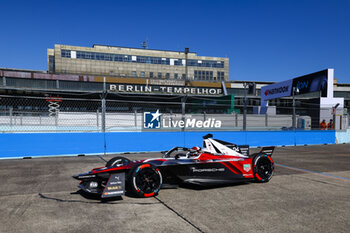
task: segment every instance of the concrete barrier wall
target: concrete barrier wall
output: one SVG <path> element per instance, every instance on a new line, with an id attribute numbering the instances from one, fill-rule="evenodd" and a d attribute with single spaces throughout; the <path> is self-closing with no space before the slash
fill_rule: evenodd
<path id="1" fill-rule="evenodd" d="M 322 144 L 326 143 L 330 144 L 335 143 L 335 131 L 249 131 L 245 132 L 241 131 L 234 131 L 228 132 L 130 132 L 102 133 L 16 133 L 12 134 L 6 133 L 0 134 L 0 158 L 20 158 L 25 157 L 61 155 L 94 154 L 103 153 L 106 148 L 106 153 L 121 152 L 160 151 L 169 149 L 175 146 L 183 146 L 187 147 L 198 146 L 202 146 L 202 136 L 208 133 L 212 133 L 215 138 L 235 143 L 239 145 L 262 146 L 268 146 L 272 145 L 279 146 L 286 145 Z"/>
<path id="2" fill-rule="evenodd" d="M 345 143 L 350 143 L 350 129 L 348 129 L 344 131 L 337 131 L 336 134 L 336 142 L 340 144 Z"/>

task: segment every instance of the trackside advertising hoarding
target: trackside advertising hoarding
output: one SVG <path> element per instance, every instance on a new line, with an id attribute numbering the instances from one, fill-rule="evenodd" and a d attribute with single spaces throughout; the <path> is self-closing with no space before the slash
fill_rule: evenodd
<path id="1" fill-rule="evenodd" d="M 322 71 L 307 75 L 296 78 L 293 79 L 293 87 L 296 87 L 298 90 L 298 94 L 303 94 L 312 92 L 321 91 L 321 97 L 327 97 L 327 89 L 328 85 L 327 84 L 328 80 L 327 75 L 327 70 L 323 70 L 325 71 Z"/>
<path id="2" fill-rule="evenodd" d="M 321 97 L 334 97 L 332 96 L 328 96 L 327 91 L 331 93 L 333 92 L 333 78 L 328 79 L 328 73 L 330 69 L 329 69 L 302 76 L 289 80 L 265 86 L 261 88 L 261 98 L 262 102 L 267 100 L 289 96 L 293 95 L 292 94 L 293 87 L 296 88 L 297 92 L 296 94 L 302 94 L 319 91 L 321 92 Z"/>
<path id="3" fill-rule="evenodd" d="M 290 80 L 289 80 L 273 84 L 267 86 L 263 86 L 261 89 L 261 100 L 264 101 L 272 99 L 284 97 L 292 95 L 291 94 L 293 82 L 293 79 L 292 79 Z"/>

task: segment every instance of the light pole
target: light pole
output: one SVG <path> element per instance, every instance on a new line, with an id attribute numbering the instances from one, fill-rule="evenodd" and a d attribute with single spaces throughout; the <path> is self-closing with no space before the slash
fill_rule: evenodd
<path id="1" fill-rule="evenodd" d="M 298 88 L 297 87 L 293 87 L 292 92 L 293 101 L 292 104 L 293 110 L 292 123 L 292 127 L 294 131 L 296 128 L 296 109 L 295 94 L 299 92 Z"/>
<path id="2" fill-rule="evenodd" d="M 244 103 L 243 118 L 243 130 L 246 131 L 246 122 L 247 106 L 247 83 L 245 82 L 243 83 L 244 87 Z"/>
<path id="3" fill-rule="evenodd" d="M 187 62 L 188 58 L 189 48 L 185 48 L 185 86 L 187 86 L 188 82 L 188 71 Z M 182 104 L 182 120 L 185 121 L 186 104 L 187 96 L 186 94 L 185 96 L 183 96 L 181 100 Z M 183 132 L 185 128 L 182 128 Z"/>
<path id="4" fill-rule="evenodd" d="M 101 96 L 102 114 L 102 132 L 105 133 L 106 129 L 106 122 L 105 118 L 106 112 L 106 98 L 107 94 L 106 85 L 106 77 L 104 77 L 103 87 L 103 91 Z"/>
<path id="5" fill-rule="evenodd" d="M 188 67 L 187 63 L 188 59 L 189 48 L 185 48 L 185 85 L 187 85 L 188 79 Z"/>
<path id="6" fill-rule="evenodd" d="M 333 108 L 333 129 L 335 129 L 336 125 L 336 121 L 335 123 L 336 119 L 336 111 L 337 107 L 341 104 L 337 103 Z"/>
<path id="7" fill-rule="evenodd" d="M 292 119 L 292 127 L 294 131 L 296 127 L 296 118 L 295 103 L 295 87 L 293 87 L 292 92 L 293 92 L 292 95 L 293 98 L 292 103 L 293 112 Z"/>

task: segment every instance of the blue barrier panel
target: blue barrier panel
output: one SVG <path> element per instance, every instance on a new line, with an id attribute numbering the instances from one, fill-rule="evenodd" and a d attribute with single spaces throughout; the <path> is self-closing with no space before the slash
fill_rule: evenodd
<path id="1" fill-rule="evenodd" d="M 247 142 L 246 137 L 246 133 L 242 131 L 214 131 L 212 132 L 186 132 L 185 135 L 185 142 L 184 146 L 187 147 L 199 146 L 202 147 L 203 138 L 202 137 L 207 134 L 209 133 L 213 134 L 213 138 L 216 138 L 225 141 L 234 143 L 238 145 L 245 145 Z"/>
<path id="2" fill-rule="evenodd" d="M 247 138 L 247 142 L 251 147 L 256 146 L 281 146 L 294 145 L 295 137 L 295 132 L 293 131 L 247 131 L 246 134 Z"/>
<path id="3" fill-rule="evenodd" d="M 310 131 L 296 131 L 296 135 L 295 140 L 296 145 L 301 145 L 308 144 L 306 145 L 319 144 L 334 144 L 335 142 L 335 130 L 314 130 Z"/>
<path id="4" fill-rule="evenodd" d="M 247 144 L 251 146 L 266 146 L 273 145 L 277 146 L 286 145 L 322 144 L 326 143 L 330 144 L 335 143 L 335 131 L 249 131 L 245 132 L 241 131 L 222 132 L 224 131 L 212 132 L 129 132 L 101 133 L 48 133 L 0 134 L 0 158 L 16 157 L 60 155 L 89 154 L 104 153 L 104 138 L 106 138 L 106 152 L 110 153 L 117 152 L 159 151 L 169 149 L 175 146 L 184 146 L 188 147 L 197 146 L 202 146 L 202 136 L 208 133 L 212 133 L 215 138 L 234 143 L 240 145 Z"/>
<path id="5" fill-rule="evenodd" d="M 158 151 L 167 150 L 175 146 L 184 146 L 184 132 L 116 132 L 114 133 L 106 133 L 107 152 L 126 152 L 149 151 Z"/>
<path id="6" fill-rule="evenodd" d="M 65 155 L 91 153 L 98 153 L 102 152 L 104 143 L 103 138 L 103 134 L 99 133 L 20 133 L 8 134 L 0 134 L 0 158 L 13 157 L 42 156 L 55 155 Z"/>

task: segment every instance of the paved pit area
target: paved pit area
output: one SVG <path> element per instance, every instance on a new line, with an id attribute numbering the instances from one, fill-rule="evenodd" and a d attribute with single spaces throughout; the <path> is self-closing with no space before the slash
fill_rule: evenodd
<path id="1" fill-rule="evenodd" d="M 270 182 L 265 184 L 253 183 L 198 190 L 186 188 L 170 189 L 162 189 L 158 196 L 153 198 L 139 199 L 125 196 L 120 200 L 105 202 L 85 198 L 78 193 L 77 181 L 72 179 L 72 175 L 90 170 L 91 168 L 104 166 L 105 161 L 113 156 L 108 155 L 101 158 L 97 156 L 41 158 L 8 160 L 0 160 L 0 232 L 148 232 L 350 232 L 350 144 L 334 145 L 285 147 L 277 148 L 272 156 L 276 164 L 275 175 Z M 161 155 L 154 153 L 146 154 L 125 154 L 130 159 L 142 159 Z"/>

